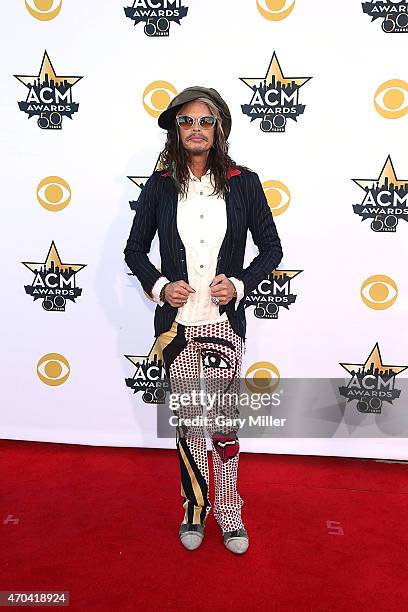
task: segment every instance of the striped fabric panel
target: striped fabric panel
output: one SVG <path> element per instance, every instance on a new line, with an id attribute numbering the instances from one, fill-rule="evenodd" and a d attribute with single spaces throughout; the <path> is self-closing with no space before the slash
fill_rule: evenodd
<path id="1" fill-rule="evenodd" d="M 247 204 L 248 210 L 248 226 L 251 232 L 254 243 L 258 247 L 259 253 L 241 273 L 236 277 L 244 282 L 246 296 L 254 290 L 262 279 L 267 277 L 279 264 L 283 256 L 281 244 L 276 228 L 274 220 L 258 175 L 255 172 L 247 173 L 248 180 L 239 183 L 235 186 L 240 191 L 240 195 Z"/>
<path id="2" fill-rule="evenodd" d="M 161 187 L 159 177 L 159 173 L 155 172 L 150 176 L 142 190 L 138 199 L 134 217 L 129 237 L 124 250 L 125 260 L 132 273 L 137 277 L 145 291 L 151 295 L 151 289 L 158 278 L 162 276 L 161 272 L 155 267 L 149 259 L 147 254 L 150 252 L 151 244 L 157 230 L 156 210 L 160 195 Z"/>

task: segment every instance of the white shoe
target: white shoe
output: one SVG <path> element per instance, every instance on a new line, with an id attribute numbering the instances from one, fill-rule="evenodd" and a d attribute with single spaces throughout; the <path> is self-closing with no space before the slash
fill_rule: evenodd
<path id="1" fill-rule="evenodd" d="M 242 554 L 246 552 L 249 546 L 249 538 L 246 529 L 243 527 L 238 530 L 231 531 L 223 533 L 224 543 L 227 549 L 236 554 Z"/>
<path id="2" fill-rule="evenodd" d="M 204 536 L 204 526 L 200 524 L 195 524 L 188 523 L 184 524 L 181 524 L 179 531 L 180 540 L 183 545 L 189 550 L 194 550 L 198 548 L 201 544 L 203 540 Z"/>

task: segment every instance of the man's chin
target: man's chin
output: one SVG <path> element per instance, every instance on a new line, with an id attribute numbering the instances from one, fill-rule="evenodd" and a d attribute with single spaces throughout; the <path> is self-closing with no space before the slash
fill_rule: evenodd
<path id="1" fill-rule="evenodd" d="M 202 143 L 194 142 L 189 141 L 191 142 L 188 142 L 186 147 L 185 147 L 188 152 L 192 154 L 198 154 L 203 153 L 207 151 L 206 145 L 207 143 L 203 141 Z"/>

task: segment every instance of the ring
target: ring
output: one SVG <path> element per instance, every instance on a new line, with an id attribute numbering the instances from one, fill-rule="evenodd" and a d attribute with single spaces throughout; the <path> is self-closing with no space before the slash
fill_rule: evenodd
<path id="1" fill-rule="evenodd" d="M 218 305 L 220 300 L 219 299 L 218 297 L 212 297 L 212 300 L 214 304 Z"/>

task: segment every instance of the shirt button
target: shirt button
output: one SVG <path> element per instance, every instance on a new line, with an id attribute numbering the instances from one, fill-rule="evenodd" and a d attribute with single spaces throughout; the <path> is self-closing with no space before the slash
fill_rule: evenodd
<path id="1" fill-rule="evenodd" d="M 203 243 L 205 241 L 202 239 L 201 238 L 200 243 Z"/>
<path id="2" fill-rule="evenodd" d="M 201 268 L 205 267 L 201 264 L 200 267 Z"/>
<path id="3" fill-rule="evenodd" d="M 201 219 L 205 217 L 204 216 L 202 213 L 200 216 Z"/>

